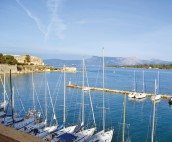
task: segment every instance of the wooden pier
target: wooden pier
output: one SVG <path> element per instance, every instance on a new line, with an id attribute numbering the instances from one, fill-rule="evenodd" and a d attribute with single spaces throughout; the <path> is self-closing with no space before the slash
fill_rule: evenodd
<path id="1" fill-rule="evenodd" d="M 130 91 L 119 90 L 109 89 L 104 88 L 103 90 L 103 88 L 89 87 L 90 90 L 97 91 L 101 91 L 117 94 L 121 94 L 125 95 L 126 94 L 127 95 L 131 93 Z M 81 86 L 70 84 L 71 85 L 67 85 L 67 87 L 71 88 L 82 89 L 84 88 Z M 172 95 L 160 94 L 162 99 L 170 99 L 168 98 L 172 97 Z M 155 94 L 146 93 L 147 95 L 147 97 L 150 97 Z M 139 93 L 141 92 L 137 92 L 135 93 Z"/>

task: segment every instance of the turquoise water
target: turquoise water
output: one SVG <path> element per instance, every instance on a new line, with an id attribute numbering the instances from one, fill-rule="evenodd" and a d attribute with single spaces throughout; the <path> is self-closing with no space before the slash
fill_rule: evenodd
<path id="1" fill-rule="evenodd" d="M 125 138 L 126 140 L 129 136 L 133 142 L 141 142 L 150 141 L 151 137 L 152 115 L 152 110 L 153 106 L 149 97 L 145 100 L 137 102 L 127 99 L 126 108 L 126 121 Z M 114 128 L 114 132 L 113 141 L 116 142 L 121 141 L 122 135 L 123 107 L 124 95 L 117 94 L 105 93 L 106 117 L 106 129 Z M 24 115 L 23 106 L 22 108 L 21 101 L 22 101 L 24 108 L 26 112 L 30 109 L 32 109 L 32 74 L 27 74 L 25 75 L 12 75 L 13 84 L 15 92 L 15 112 Z M 172 132 L 172 108 L 168 104 L 168 100 L 162 100 L 156 104 L 155 133 L 155 141 L 164 142 L 171 141 L 170 137 Z M 133 90 L 133 73 L 134 69 L 105 68 L 105 88 L 113 89 L 126 90 Z M 47 81 L 49 85 L 49 91 L 52 97 L 53 104 L 56 101 L 55 108 L 56 116 L 59 123 L 63 122 L 63 73 L 57 72 L 51 72 L 46 74 Z M 159 93 L 172 95 L 172 71 L 168 70 L 148 70 L 144 70 L 145 76 L 145 91 L 150 93 L 154 93 L 154 80 L 158 78 L 158 71 L 160 72 L 159 81 Z M 81 121 L 81 90 L 77 89 L 66 88 L 67 102 L 67 118 L 66 122 L 70 125 L 78 123 Z M 34 73 L 35 98 L 37 110 L 44 112 L 45 108 L 44 102 L 45 92 L 47 89 L 48 113 L 49 123 L 53 124 L 56 121 L 52 120 L 52 108 L 48 91 L 47 86 L 45 90 L 45 74 L 46 73 Z M 102 130 L 102 92 L 91 91 L 95 117 L 96 121 L 97 131 Z M 87 67 L 87 73 L 89 86 L 98 87 L 102 87 L 102 73 L 101 69 L 94 67 Z M 93 120 L 90 105 L 89 97 L 88 93 L 85 93 L 85 126 L 89 128 L 93 126 Z M 66 78 L 66 85 L 70 81 L 76 85 L 82 85 L 82 72 L 78 73 L 67 73 Z M 143 81 L 142 76 L 142 69 L 136 69 L 136 87 L 137 91 L 142 91 L 142 85 Z M 9 77 L 7 76 L 6 85 L 8 96 L 10 91 L 9 84 Z M 3 95 L 3 88 L 0 84 L 0 90 Z M 87 77 L 85 77 L 85 84 L 87 84 Z M 39 105 L 38 98 L 40 103 L 41 107 Z M 2 98 L 2 94 L 0 97 Z M 8 112 L 10 113 L 10 109 Z"/>

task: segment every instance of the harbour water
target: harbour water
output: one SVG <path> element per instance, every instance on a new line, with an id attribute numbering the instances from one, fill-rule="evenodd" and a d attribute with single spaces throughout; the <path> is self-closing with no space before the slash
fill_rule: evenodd
<path id="1" fill-rule="evenodd" d="M 34 90 L 36 106 L 37 110 L 44 112 L 44 99 L 45 93 L 47 94 L 48 108 L 48 118 L 50 125 L 56 122 L 52 119 L 53 115 L 52 106 L 50 100 L 50 95 L 51 95 L 55 109 L 57 119 L 59 124 L 63 122 L 63 73 L 59 72 L 48 72 L 44 73 L 34 73 L 33 76 L 35 91 Z M 152 112 L 153 105 L 149 98 L 144 100 L 136 101 L 130 100 L 129 101 L 127 97 L 126 110 L 126 118 L 125 141 L 129 136 L 132 142 L 146 142 L 151 140 Z M 132 69 L 112 68 L 105 68 L 105 88 L 113 89 L 126 90 L 133 91 L 133 74 L 134 70 L 136 75 L 136 90 L 142 92 L 143 77 L 143 69 Z M 121 141 L 122 137 L 123 109 L 124 95 L 118 94 L 105 93 L 106 119 L 106 129 L 114 128 L 114 132 L 113 141 L 116 142 Z M 32 97 L 32 74 L 28 74 L 18 75 L 14 74 L 12 77 L 12 82 L 14 87 L 15 101 L 15 112 L 22 116 L 24 113 L 33 108 Z M 167 100 L 162 100 L 158 103 L 156 103 L 155 132 L 155 141 L 164 142 L 171 141 L 172 125 L 172 107 L 170 107 Z M 172 95 L 172 70 L 158 70 L 145 69 L 144 72 L 144 76 L 145 92 L 152 93 L 154 92 L 154 83 L 155 79 L 158 80 L 158 71 L 159 71 L 159 88 L 158 90 L 159 94 L 167 94 Z M 80 89 L 66 88 L 66 99 L 67 116 L 66 121 L 68 125 L 76 124 L 81 121 L 81 95 L 82 93 Z M 102 130 L 102 92 L 91 91 L 95 118 L 96 122 L 97 132 Z M 95 87 L 102 87 L 102 72 L 101 67 L 87 67 L 87 77 L 85 77 L 85 86 L 90 85 L 88 86 Z M 85 124 L 86 128 L 93 126 L 93 119 L 90 105 L 90 101 L 88 92 L 85 92 Z M 66 73 L 66 85 L 70 80 L 72 84 L 78 85 L 82 85 L 82 71 L 77 73 Z M 7 74 L 6 83 L 6 91 L 10 97 L 9 77 Z M 1 93 L 0 98 L 3 99 L 3 87 L 1 83 L 0 88 Z M 49 90 L 46 83 L 45 80 L 45 76 L 46 76 L 49 88 Z M 10 108 L 8 112 L 10 115 Z M 0 77 L 3 79 L 3 76 Z"/>

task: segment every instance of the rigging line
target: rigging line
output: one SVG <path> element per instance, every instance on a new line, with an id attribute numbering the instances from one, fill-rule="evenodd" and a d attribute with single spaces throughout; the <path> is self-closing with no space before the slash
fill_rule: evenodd
<path id="1" fill-rule="evenodd" d="M 89 96 L 91 107 L 92 114 L 93 116 L 94 125 L 96 128 L 96 125 L 94 113 L 92 102 L 90 91 L 89 89 Z M 89 88 L 88 76 L 86 72 L 85 75 L 86 73 L 87 83 L 87 84 Z M 85 72 L 86 70 L 86 65 L 85 67 Z"/>
<path id="2" fill-rule="evenodd" d="M 60 88 L 61 82 L 62 78 L 61 80 L 62 76 L 62 73 L 60 73 L 60 75 L 56 84 L 56 88 L 58 89 L 57 91 L 57 95 L 56 95 L 54 103 L 54 108 L 56 106 L 57 102 L 58 98 L 57 100 L 59 92 L 61 87 Z M 51 122 L 52 124 L 53 119 L 53 115 L 52 113 Z M 48 110 L 50 108 L 50 104 L 49 103 Z M 55 92 L 56 89 L 54 91 L 54 95 L 56 91 Z"/>
<path id="3" fill-rule="evenodd" d="M 55 86 L 55 88 L 53 93 L 53 95 L 55 95 L 55 93 L 57 93 L 56 98 L 55 97 L 54 106 L 56 106 L 57 98 L 59 92 L 59 88 L 60 88 L 61 81 L 62 79 L 61 78 L 62 78 L 62 73 L 60 73 L 58 80 Z M 56 89 L 56 88 L 58 88 Z M 57 90 L 57 91 L 56 91 Z"/>
<path id="4" fill-rule="evenodd" d="M 26 111 L 24 107 L 23 102 L 20 95 L 19 96 L 19 91 L 16 85 L 15 81 L 14 80 L 15 91 L 16 89 L 15 93 L 17 90 L 17 94 L 22 107 L 24 112 L 26 113 Z"/>
<path id="5" fill-rule="evenodd" d="M 54 114 L 53 119 L 55 119 L 57 125 L 58 123 L 56 117 L 56 116 L 53 104 L 51 95 L 48 82 L 47 81 L 48 92 L 50 99 L 51 104 L 52 106 L 53 112 Z"/>
<path id="6" fill-rule="evenodd" d="M 117 138 L 117 142 L 119 141 L 120 133 L 120 127 L 121 129 L 120 125 L 122 121 L 123 112 L 121 112 L 120 124 L 119 122 L 118 125 L 118 133 Z"/>
<path id="7" fill-rule="evenodd" d="M 2 80 L 1 76 L 0 75 L 0 79 L 3 87 L 5 87 L 5 85 Z M 8 101 L 9 99 L 9 98 L 5 89 L 5 93 L 6 95 Z"/>
<path id="8" fill-rule="evenodd" d="M 57 93 L 56 97 L 55 96 L 54 107 L 56 107 L 57 101 L 58 99 L 57 98 L 58 98 L 59 92 L 60 91 L 61 80 L 62 80 L 62 72 L 59 77 L 56 86 L 58 88 L 56 93 Z M 56 92 L 54 91 L 54 92 Z M 56 90 L 56 89 L 55 89 Z M 55 94 L 55 93 L 54 94 Z"/>
<path id="9" fill-rule="evenodd" d="M 39 98 L 35 87 L 34 88 L 35 93 L 36 97 L 36 98 L 40 107 L 41 112 L 45 118 L 41 105 L 41 104 L 39 100 Z"/>
<path id="10" fill-rule="evenodd" d="M 78 102 L 77 100 L 80 95 L 79 96 L 77 95 L 80 90 L 76 89 L 72 89 L 70 96 L 71 96 L 70 99 L 68 106 L 72 106 L 73 102 L 74 102 L 73 98 L 74 96 L 75 102 Z M 75 119 L 76 119 L 77 113 L 78 113 L 80 117 L 80 108 L 79 106 L 79 111 L 76 111 L 77 107 L 78 108 L 76 103 L 75 103 L 74 107 L 75 111 L 74 110 L 73 124 Z M 75 84 L 78 84 L 79 80 L 78 82 L 79 79 L 76 79 L 80 77 L 80 73 L 76 73 L 74 77 L 72 78 L 75 78 L 76 82 Z M 66 117 L 68 117 L 68 113 L 67 112 Z M 78 116 L 78 120 L 79 122 L 79 118 Z M 75 97 L 74 95 L 75 92 Z"/>
<path id="11" fill-rule="evenodd" d="M 107 96 L 108 96 L 108 108 L 111 108 L 110 105 L 110 97 L 109 92 Z M 112 117 L 110 117 L 110 124 L 112 128 Z M 109 109 L 108 112 L 110 115 L 111 113 L 111 109 Z"/>
<path id="12" fill-rule="evenodd" d="M 75 97 L 75 102 L 77 102 L 77 98 L 75 94 L 75 96 L 74 95 L 74 93 L 77 94 L 79 92 L 79 90 L 77 89 L 72 89 L 71 94 L 69 95 L 71 95 L 69 103 L 69 105 L 70 107 L 73 103 L 73 98 L 74 96 Z M 76 82 L 75 84 L 78 84 L 79 80 L 78 82 L 79 78 L 78 80 L 79 77 L 79 74 L 78 73 L 74 75 L 76 76 L 72 77 L 75 78 Z M 74 122 L 75 117 L 73 120 Z M 75 112 L 76 110 L 76 109 L 75 107 Z M 74 106 L 76 107 L 76 105 Z M 75 93 L 75 92 L 76 92 L 77 93 Z M 77 95 L 77 96 L 78 96 L 79 95 Z M 67 115 L 68 117 L 68 114 Z"/>

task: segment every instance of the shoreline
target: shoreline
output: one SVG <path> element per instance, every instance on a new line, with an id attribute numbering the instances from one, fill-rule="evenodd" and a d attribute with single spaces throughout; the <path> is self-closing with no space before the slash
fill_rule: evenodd
<path id="1" fill-rule="evenodd" d="M 4 64 L 0 64 L 0 74 L 5 74 L 3 73 L 9 74 L 11 69 L 11 73 L 14 74 L 22 74 L 35 73 L 50 72 L 64 72 L 64 70 L 63 68 L 54 68 L 53 66 L 37 65 L 12 65 Z M 78 70 L 68 67 L 65 71 L 65 72 L 74 73 L 80 72 Z"/>

